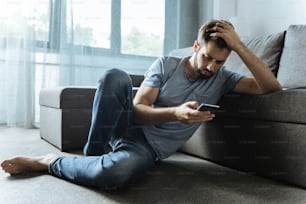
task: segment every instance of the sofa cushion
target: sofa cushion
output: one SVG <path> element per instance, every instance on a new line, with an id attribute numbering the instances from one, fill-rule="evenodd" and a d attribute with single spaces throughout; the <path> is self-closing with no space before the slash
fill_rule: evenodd
<path id="1" fill-rule="evenodd" d="M 305 66 L 306 58 L 306 25 L 292 25 L 288 28 L 285 40 L 283 52 L 281 57 L 278 78 L 279 81 L 283 87 L 288 88 L 306 87 L 306 82 L 305 78 L 306 74 L 306 64 Z"/>
<path id="2" fill-rule="evenodd" d="M 294 123 L 306 124 L 306 109 L 304 106 L 304 101 L 306 101 L 306 89 L 290 89 L 282 91 L 263 95 L 247 95 L 229 94 L 220 100 L 219 105 L 222 107 L 218 114 L 231 117 L 269 121 L 285 122 Z"/>
<path id="3" fill-rule="evenodd" d="M 274 74 L 276 76 L 278 70 L 280 57 L 281 55 L 283 44 L 285 33 L 286 32 L 280 32 L 280 33 L 263 36 L 252 38 L 245 38 L 241 39 L 245 44 L 255 55 L 261 59 L 269 66 L 271 70 Z M 248 68 L 242 62 L 239 56 L 234 52 L 232 52 L 227 60 L 225 64 L 228 68 L 236 72 L 243 74 L 247 76 L 252 76 L 252 75 Z"/>

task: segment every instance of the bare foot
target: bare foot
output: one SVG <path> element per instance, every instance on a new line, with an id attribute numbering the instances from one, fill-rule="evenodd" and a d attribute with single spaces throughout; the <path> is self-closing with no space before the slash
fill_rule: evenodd
<path id="1" fill-rule="evenodd" d="M 48 154 L 43 156 L 37 157 L 26 157 L 22 156 L 16 157 L 6 160 L 4 160 L 1 164 L 2 169 L 7 173 L 13 175 L 30 172 L 47 171 L 48 171 L 48 165 L 56 159 L 59 157 L 53 154 Z"/>

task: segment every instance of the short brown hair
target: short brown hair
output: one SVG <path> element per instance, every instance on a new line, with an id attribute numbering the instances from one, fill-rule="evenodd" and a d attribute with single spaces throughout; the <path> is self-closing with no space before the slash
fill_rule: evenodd
<path id="1" fill-rule="evenodd" d="M 197 41 L 200 46 L 201 46 L 210 41 L 215 41 L 218 47 L 221 48 L 228 48 L 227 44 L 226 43 L 222 38 L 218 37 L 213 37 L 209 35 L 212 33 L 214 33 L 215 32 L 210 30 L 210 29 L 216 26 L 217 23 L 225 23 L 232 26 L 233 28 L 233 26 L 230 22 L 223 20 L 211 20 L 202 25 L 198 32 Z"/>

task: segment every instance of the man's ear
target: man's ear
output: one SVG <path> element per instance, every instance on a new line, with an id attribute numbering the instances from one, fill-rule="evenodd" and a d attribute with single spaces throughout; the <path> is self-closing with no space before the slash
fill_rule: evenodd
<path id="1" fill-rule="evenodd" d="M 193 50 L 195 52 L 199 49 L 200 45 L 199 45 L 198 41 L 194 41 Z"/>

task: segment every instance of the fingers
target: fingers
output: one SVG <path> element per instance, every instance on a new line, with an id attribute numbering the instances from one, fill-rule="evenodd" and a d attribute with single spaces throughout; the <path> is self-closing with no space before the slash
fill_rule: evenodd
<path id="1" fill-rule="evenodd" d="M 215 37 L 219 34 L 217 33 L 224 33 L 228 31 L 229 31 L 230 27 L 231 29 L 230 25 L 229 25 L 225 23 L 219 22 L 212 28 L 208 30 L 212 32 L 210 35 L 214 37 Z"/>
<path id="2" fill-rule="evenodd" d="M 223 31 L 225 27 L 225 24 L 221 23 L 216 23 L 216 26 L 214 27 L 216 31 Z"/>
<path id="3" fill-rule="evenodd" d="M 213 120 L 215 116 L 216 115 L 212 113 L 209 111 L 202 111 L 192 110 L 194 111 L 187 115 L 189 116 L 185 118 L 184 123 L 190 124 L 192 123 L 201 122 L 205 122 Z"/>
<path id="4" fill-rule="evenodd" d="M 215 114 L 213 114 L 209 111 L 200 111 L 196 110 L 199 105 L 198 104 L 196 101 L 190 101 L 192 102 L 187 102 L 184 104 L 178 107 L 177 108 L 176 114 L 176 118 L 180 121 L 184 123 L 189 124 L 197 122 L 203 122 L 213 120 L 213 119 L 215 116 Z"/>
<path id="5" fill-rule="evenodd" d="M 209 111 L 206 111 L 202 112 L 202 119 L 204 119 L 204 121 L 209 121 L 213 119 L 214 119 L 215 115 L 216 114 L 214 114 Z"/>
<path id="6" fill-rule="evenodd" d="M 240 39 L 238 35 L 235 31 L 233 26 L 229 24 L 221 22 L 218 22 L 214 27 L 209 29 L 210 35 L 212 37 L 218 38 L 222 38 L 230 49 L 235 50 L 237 49 L 241 43 Z"/>
<path id="7" fill-rule="evenodd" d="M 222 20 L 219 22 L 217 22 L 215 27 L 225 29 L 233 29 L 233 25 L 228 22 Z"/>
<path id="8" fill-rule="evenodd" d="M 198 107 L 198 103 L 195 101 L 191 101 L 186 103 L 185 103 L 187 107 L 190 107 L 192 109 L 196 109 Z"/>

